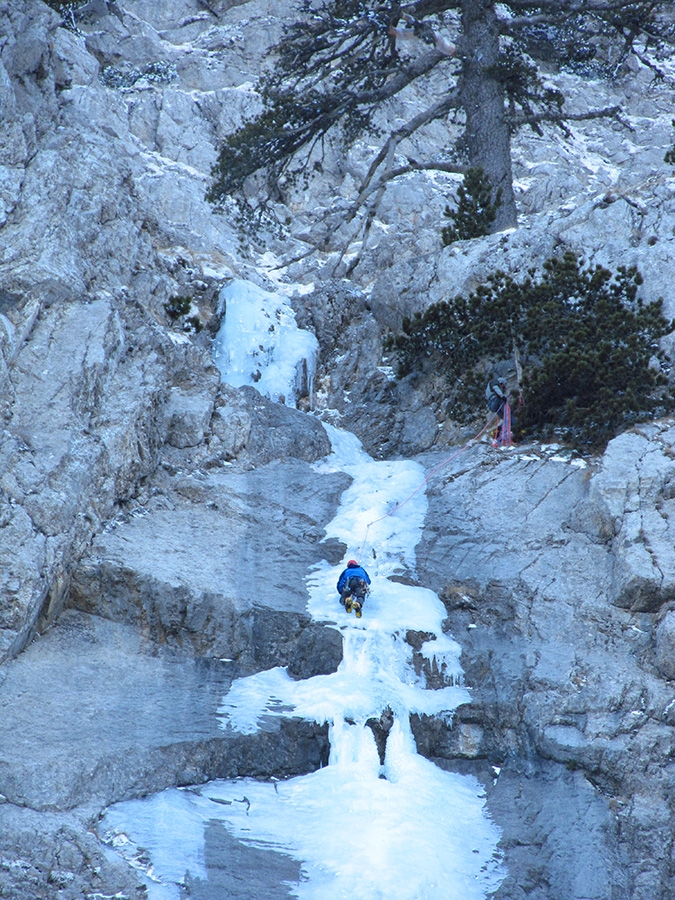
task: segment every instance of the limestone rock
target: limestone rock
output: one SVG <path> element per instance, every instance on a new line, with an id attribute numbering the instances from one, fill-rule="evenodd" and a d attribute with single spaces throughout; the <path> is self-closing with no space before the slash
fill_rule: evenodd
<path id="1" fill-rule="evenodd" d="M 67 578 L 58 586 L 57 572 L 67 571 L 68 561 L 79 554 L 98 524 L 111 515 L 115 501 L 130 494 L 138 480 L 153 469 L 164 437 L 157 412 L 164 389 L 157 355 L 136 355 L 123 336 L 124 311 L 110 298 L 102 297 L 90 303 L 58 305 L 45 309 L 26 339 L 12 348 L 12 404 L 8 409 L 0 452 L 3 472 L 4 538 L 21 537 L 17 552 L 5 557 L 1 578 L 10 606 L 3 611 L 2 654 L 17 652 L 31 636 L 39 615 L 50 622 L 62 607 Z M 7 554 L 13 544 L 2 542 Z"/>
<path id="2" fill-rule="evenodd" d="M 289 775 L 318 768 L 327 755 L 326 730 L 298 720 L 271 720 L 257 736 L 242 736 L 222 729 L 218 723 L 218 708 L 237 670 L 230 663 L 216 659 L 196 659 L 168 649 L 158 653 L 156 645 L 142 638 L 135 628 L 68 610 L 56 626 L 3 669 L 0 697 L 2 711 L 0 785 L 0 850 L 3 860 L 0 877 L 3 896 L 14 898 L 40 896 L 76 898 L 97 889 L 109 895 L 122 890 L 136 890 L 138 882 L 132 871 L 105 851 L 92 832 L 102 808 L 112 802 L 179 784 L 201 783 L 214 778 L 264 774 L 271 769 Z"/>
<path id="3" fill-rule="evenodd" d="M 661 605 L 675 596 L 675 565 L 672 548 L 675 543 L 675 533 L 672 515 L 675 510 L 672 498 L 673 463 L 672 458 L 675 430 L 670 424 L 655 428 L 641 428 L 638 433 L 621 435 L 610 443 L 603 457 L 601 470 L 593 481 L 592 495 L 605 507 L 607 516 L 613 523 L 613 566 L 611 598 L 617 605 L 637 611 L 657 612 Z"/>
<path id="4" fill-rule="evenodd" d="M 149 638 L 198 653 L 235 659 L 248 668 L 288 664 L 294 657 L 297 672 L 323 665 L 303 658 L 298 642 L 309 621 L 306 615 L 307 591 L 303 575 L 321 556 L 322 522 L 327 521 L 347 478 L 313 474 L 306 462 L 274 462 L 248 471 L 215 470 L 163 477 L 146 506 L 133 508 L 129 515 L 95 539 L 90 552 L 73 574 L 70 603 L 77 608 L 120 622 L 135 623 Z M 335 668 L 342 656 L 328 649 L 331 637 L 325 649 Z M 306 650 L 320 656 L 315 633 Z"/>
<path id="5" fill-rule="evenodd" d="M 261 396 L 252 388 L 244 387 L 240 389 L 245 400 L 246 408 L 251 420 L 251 429 L 246 445 L 246 451 L 261 463 L 289 457 L 312 462 L 330 454 L 330 442 L 320 422 L 280 403 L 274 403 Z"/>
<path id="6" fill-rule="evenodd" d="M 315 284 L 295 299 L 299 325 L 313 329 L 322 345 L 315 412 L 356 432 L 375 456 L 417 455 L 431 469 L 451 455 L 454 461 L 428 486 L 429 512 L 415 578 L 443 595 L 473 699 L 450 723 L 442 718 L 413 721 L 418 747 L 441 764 L 482 778 L 509 870 L 497 900 L 605 899 L 664 900 L 675 895 L 672 872 L 673 640 L 673 423 L 655 423 L 616 438 L 600 459 L 582 460 L 564 449 L 533 445 L 498 454 L 484 442 L 453 457 L 469 437 L 448 424 L 442 378 L 394 380 L 393 359 L 382 358 L 385 334 L 428 303 L 472 290 L 497 267 L 516 277 L 564 246 L 607 266 L 638 264 L 646 301 L 663 295 L 668 316 L 675 312 L 671 281 L 675 211 L 672 176 L 662 157 L 672 140 L 670 91 L 638 72 L 630 83 L 591 81 L 559 73 L 576 107 L 623 103 L 631 130 L 575 123 L 572 142 L 522 132 L 513 138 L 513 160 L 521 217 L 518 231 L 440 247 L 440 221 L 458 180 L 417 173 L 392 187 L 381 204 L 363 258 L 347 283 L 332 256 L 277 268 L 323 229 L 309 220 L 314 208 L 345 211 L 368 166 L 364 147 L 327 142 L 324 172 L 305 191 L 283 186 L 286 202 L 273 210 L 283 228 L 248 239 L 231 208 L 216 216 L 204 197 L 219 142 L 261 106 L 254 82 L 292 10 L 274 0 L 92 0 L 79 9 L 75 31 L 39 0 L 0 0 L 0 416 L 0 702 L 0 893 L 8 898 L 106 896 L 137 891 L 140 877 L 107 854 L 89 830 L 106 802 L 234 773 L 280 777 L 319 766 L 327 753 L 326 732 L 294 721 L 268 722 L 255 739 L 240 740 L 218 728 L 217 707 L 231 677 L 281 663 L 297 678 L 334 671 L 341 657 L 341 636 L 306 616 L 305 574 L 322 557 L 337 567 L 346 549 L 322 538 L 346 478 L 318 475 L 310 464 L 331 450 L 317 419 L 219 383 L 207 357 L 219 284 L 231 276 Z M 248 850 L 214 828 L 209 831 L 210 873 L 227 895 L 234 890 L 228 860 L 257 871 L 259 897 L 298 870 Z M 172 296 L 190 296 L 206 328 L 197 336 L 168 321 L 164 308 Z M 454 125 L 438 122 L 427 140 L 445 147 Z M 412 85 L 401 111 L 407 119 L 421 99 Z M 415 138 L 406 152 L 425 159 L 429 148 Z M 189 890 L 206 899 L 211 886 L 193 881 Z"/>
<path id="7" fill-rule="evenodd" d="M 655 633 L 656 642 L 655 649 L 655 660 L 656 666 L 661 675 L 668 680 L 675 680 L 675 615 L 672 610 L 668 610 L 659 623 Z"/>
<path id="8" fill-rule="evenodd" d="M 209 430 L 214 408 L 214 397 L 208 392 L 197 394 L 174 387 L 170 393 L 164 409 L 167 422 L 167 442 L 171 445 L 181 449 L 198 446 L 203 443 Z"/>
<path id="9" fill-rule="evenodd" d="M 489 808 L 503 829 L 506 857 L 525 880 L 529 854 L 521 851 L 528 805 L 534 802 L 547 837 L 529 888 L 533 896 L 547 897 L 547 884 L 555 883 L 560 897 L 578 898 L 582 882 L 588 897 L 604 897 L 608 883 L 634 897 L 667 896 L 669 881 L 666 842 L 671 777 L 660 764 L 674 745 L 671 686 L 663 678 L 672 678 L 670 610 L 658 622 L 654 613 L 670 597 L 660 568 L 637 569 L 637 560 L 667 558 L 668 518 L 655 509 L 669 492 L 671 424 L 665 422 L 617 438 L 597 463 L 582 463 L 560 448 L 524 447 L 502 453 L 478 446 L 464 451 L 430 487 L 430 522 L 418 551 L 418 576 L 441 592 L 449 612 L 447 625 L 463 648 L 462 662 L 473 703 L 457 710 L 451 728 L 438 720 L 413 723 L 419 749 L 475 773 L 488 763 L 496 767 L 497 775 L 486 777 Z M 563 846 L 597 844 L 597 827 L 609 842 L 601 858 L 615 860 L 598 881 L 583 866 L 572 869 L 582 879 L 577 883 L 556 869 Z M 583 815 L 555 800 L 550 764 L 562 767 L 557 778 L 570 779 L 569 772 L 583 772 L 594 788 L 585 795 Z M 643 867 L 639 886 L 633 879 L 637 855 L 620 850 L 614 836 L 620 831 L 643 849 L 635 852 L 650 863 Z M 515 879 L 508 877 L 496 895 L 504 900 L 523 896 Z M 636 570 L 642 577 L 640 598 L 651 597 L 649 606 L 635 600 Z M 616 603 L 617 596 L 632 597 L 633 613 Z M 507 805 L 502 804 L 500 784 L 509 784 Z M 553 808 L 562 831 L 547 818 Z M 643 530 L 631 524 L 637 515 Z"/>

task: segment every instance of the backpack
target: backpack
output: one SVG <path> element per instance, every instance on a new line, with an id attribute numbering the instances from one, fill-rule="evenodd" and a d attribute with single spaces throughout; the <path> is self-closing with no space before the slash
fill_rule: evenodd
<path id="1" fill-rule="evenodd" d="M 488 401 L 488 407 L 491 412 L 495 413 L 499 411 L 502 407 L 505 401 L 494 392 L 490 397 Z"/>
<path id="2" fill-rule="evenodd" d="M 352 596 L 356 596 L 358 598 L 363 598 L 367 591 L 367 585 L 365 581 L 362 577 L 356 576 L 348 579 L 347 585 Z"/>

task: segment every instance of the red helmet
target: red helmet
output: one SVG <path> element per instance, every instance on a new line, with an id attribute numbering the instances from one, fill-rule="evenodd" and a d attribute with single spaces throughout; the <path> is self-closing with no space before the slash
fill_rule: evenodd
<path id="1" fill-rule="evenodd" d="M 347 566 L 348 568 L 357 567 L 358 567 L 358 563 L 357 561 L 352 559 L 348 561 Z"/>

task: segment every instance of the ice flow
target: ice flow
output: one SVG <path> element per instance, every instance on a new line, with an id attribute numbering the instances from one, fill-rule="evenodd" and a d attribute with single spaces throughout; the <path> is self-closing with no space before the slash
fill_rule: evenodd
<path id="1" fill-rule="evenodd" d="M 446 609 L 432 591 L 402 582 L 414 575 L 415 555 L 428 505 L 423 491 L 416 491 L 425 476 L 420 465 L 409 461 L 374 462 L 364 451 L 354 435 L 326 425 L 332 443 L 332 455 L 317 465 L 318 470 L 347 472 L 353 480 L 325 534 L 348 545 L 344 561 L 355 555 L 371 574 L 373 584 L 361 620 L 347 614 L 339 604 L 336 583 L 340 570 L 323 563 L 308 576 L 309 611 L 314 618 L 343 632 L 344 657 L 336 673 L 295 682 L 280 667 L 235 681 L 219 709 L 223 728 L 253 733 L 264 715 L 289 715 L 329 724 L 330 764 L 312 774 L 272 783 L 247 779 L 214 782 L 190 791 L 175 789 L 145 800 L 119 804 L 107 811 L 104 826 L 131 859 L 141 844 L 151 860 L 151 898 L 178 898 L 188 872 L 192 881 L 209 879 L 204 854 L 204 833 L 215 820 L 247 844 L 284 851 L 301 862 L 303 879 L 287 887 L 302 900 L 483 900 L 498 887 L 504 875 L 497 853 L 498 830 L 486 815 L 481 785 L 473 778 L 446 772 L 417 754 L 409 722 L 411 712 L 450 716 L 456 707 L 470 698 L 462 684 L 458 645 L 441 628 Z M 412 649 L 405 639 L 409 630 L 431 634 L 421 651 L 446 685 L 431 691 L 413 666 Z M 382 761 L 370 725 L 386 713 L 391 724 Z M 258 323 L 251 332 L 266 325 L 262 313 L 259 318 L 247 315 L 245 324 Z"/>
<path id="2" fill-rule="evenodd" d="M 287 298 L 268 292 L 247 281 L 235 279 L 220 291 L 220 302 L 224 305 L 225 314 L 214 344 L 213 357 L 224 381 L 235 387 L 253 385 L 263 394 L 276 402 L 283 402 L 290 406 L 296 406 L 299 399 L 306 395 L 311 397 L 318 345 L 315 336 L 308 331 L 298 328 L 293 310 Z"/>

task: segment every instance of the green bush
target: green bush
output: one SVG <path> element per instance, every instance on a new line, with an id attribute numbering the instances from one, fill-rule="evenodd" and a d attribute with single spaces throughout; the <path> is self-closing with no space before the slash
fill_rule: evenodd
<path id="1" fill-rule="evenodd" d="M 452 224 L 442 229 L 443 244 L 448 245 L 456 241 L 475 238 L 489 234 L 496 217 L 496 213 L 501 201 L 501 189 L 493 196 L 493 188 L 489 178 L 479 166 L 467 169 L 463 184 L 459 186 L 457 206 L 454 210 L 447 206 L 443 214 L 452 220 Z"/>
<path id="2" fill-rule="evenodd" d="M 112 88 L 132 88 L 139 83 L 152 84 L 168 84 L 178 79 L 178 72 L 175 63 L 164 60 L 149 63 L 141 67 L 116 68 L 112 66 L 105 66 L 100 75 L 100 80 L 106 86 Z"/>
<path id="3" fill-rule="evenodd" d="M 43 0 L 47 5 L 57 12 L 65 16 L 72 18 L 77 10 L 87 1 L 85 0 Z"/>
<path id="4" fill-rule="evenodd" d="M 560 258 L 548 259 L 539 278 L 532 269 L 521 283 L 502 272 L 496 272 L 472 294 L 437 303 L 403 323 L 403 332 L 390 340 L 388 346 L 397 352 L 399 378 L 415 370 L 444 371 L 449 383 L 449 414 L 459 422 L 468 422 L 485 407 L 484 390 L 487 376 L 496 362 L 512 359 L 522 371 L 523 406 L 516 411 L 520 435 L 565 440 L 580 448 L 597 449 L 631 425 L 675 410 L 675 390 L 668 384 L 666 359 L 659 349 L 659 339 L 675 329 L 675 322 L 664 319 L 661 300 L 646 305 L 636 296 L 643 279 L 635 267 L 620 267 L 615 275 L 600 266 L 587 266 L 569 251 Z M 654 358 L 664 365 L 653 366 Z"/>
<path id="5" fill-rule="evenodd" d="M 177 325 L 182 325 L 183 330 L 187 332 L 192 331 L 198 333 L 202 330 L 203 326 L 198 316 L 194 316 L 189 315 L 192 307 L 192 299 L 188 296 L 173 295 L 168 302 L 164 304 L 164 309 L 172 324 Z"/>
<path id="6" fill-rule="evenodd" d="M 80 9 L 86 2 L 86 0 L 43 0 L 47 5 L 62 16 L 62 20 L 61 25 L 71 31 L 76 33 L 80 33 L 77 25 L 77 14 Z"/>

